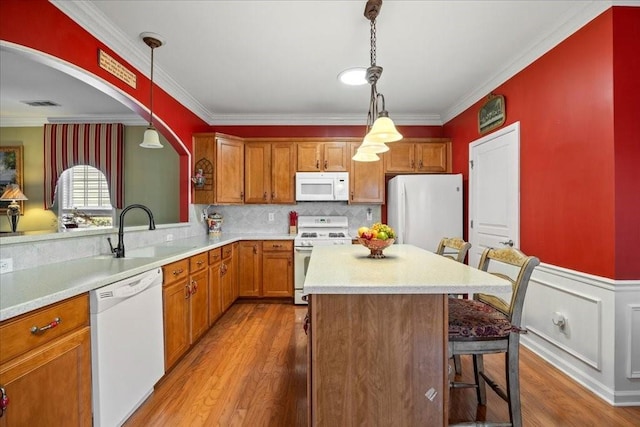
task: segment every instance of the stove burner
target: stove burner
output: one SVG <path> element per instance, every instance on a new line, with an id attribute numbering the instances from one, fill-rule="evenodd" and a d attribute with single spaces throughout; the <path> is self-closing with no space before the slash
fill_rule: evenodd
<path id="1" fill-rule="evenodd" d="M 302 238 L 316 238 L 318 237 L 317 233 L 313 232 L 303 232 L 301 235 Z"/>
<path id="2" fill-rule="evenodd" d="M 344 238 L 346 237 L 344 233 L 340 232 L 332 232 L 331 234 L 330 232 L 328 236 L 331 238 Z"/>

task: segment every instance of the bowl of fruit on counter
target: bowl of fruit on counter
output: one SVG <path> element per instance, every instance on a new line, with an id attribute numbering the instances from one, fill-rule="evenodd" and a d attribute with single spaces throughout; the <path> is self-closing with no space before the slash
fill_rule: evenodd
<path id="1" fill-rule="evenodd" d="M 393 244 L 395 240 L 395 231 L 386 224 L 376 223 L 369 227 L 362 226 L 358 230 L 358 242 L 370 250 L 369 258 L 381 259 L 385 257 L 383 250 Z"/>

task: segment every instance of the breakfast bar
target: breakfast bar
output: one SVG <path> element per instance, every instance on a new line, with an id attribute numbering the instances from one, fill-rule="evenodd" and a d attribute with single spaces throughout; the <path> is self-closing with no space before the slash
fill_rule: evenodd
<path id="1" fill-rule="evenodd" d="M 385 257 L 380 259 L 368 258 L 369 250 L 360 245 L 314 247 L 305 279 L 304 291 L 309 297 L 308 354 L 308 384 L 310 425 L 415 425 L 446 426 L 448 405 L 447 306 L 448 293 L 509 293 L 512 285 L 506 280 L 411 245 L 393 245 L 384 250 Z"/>

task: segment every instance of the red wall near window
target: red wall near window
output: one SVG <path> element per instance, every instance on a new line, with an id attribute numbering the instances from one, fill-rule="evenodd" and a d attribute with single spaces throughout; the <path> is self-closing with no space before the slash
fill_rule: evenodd
<path id="1" fill-rule="evenodd" d="M 638 144 L 638 56 L 640 41 L 638 35 L 638 8 L 614 8 L 606 11 L 493 91 L 506 97 L 507 125 L 519 121 L 521 126 L 521 247 L 526 253 L 538 255 L 542 262 L 609 278 L 628 279 L 640 277 L 640 264 L 632 250 L 640 238 L 637 223 L 639 207 L 638 180 L 631 167 L 640 160 Z M 477 130 L 477 113 L 482 100 L 444 125 L 444 134 L 453 139 L 454 171 L 468 174 L 468 145 L 480 137 Z M 616 119 L 614 127 L 614 73 L 617 94 L 625 91 L 625 96 L 616 99 L 615 107 Z M 616 47 L 614 63 L 614 27 Z M 631 62 L 635 68 L 627 69 Z"/>

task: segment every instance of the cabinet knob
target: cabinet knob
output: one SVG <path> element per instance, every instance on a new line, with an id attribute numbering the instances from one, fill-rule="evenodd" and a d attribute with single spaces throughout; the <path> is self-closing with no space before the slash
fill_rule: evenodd
<path id="1" fill-rule="evenodd" d="M 200 266 L 205 262 L 202 260 L 200 260 L 195 263 L 199 266 Z"/>
<path id="2" fill-rule="evenodd" d="M 0 417 L 2 417 L 9 403 L 9 399 L 4 388 L 0 386 Z"/>
<path id="3" fill-rule="evenodd" d="M 61 322 L 62 321 L 60 317 L 56 317 L 53 321 L 42 327 L 34 326 L 30 329 L 31 334 L 36 335 L 41 335 L 47 331 L 48 330 L 57 327 Z"/>
<path id="4" fill-rule="evenodd" d="M 184 270 L 182 269 L 177 269 L 179 270 L 173 270 L 172 273 L 174 276 L 177 276 L 183 273 Z"/>
<path id="5" fill-rule="evenodd" d="M 263 200 L 265 200 L 266 202 L 267 198 L 267 192 L 264 192 L 263 196 Z"/>

